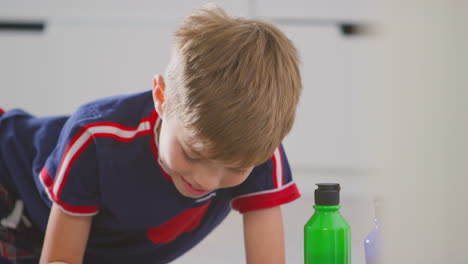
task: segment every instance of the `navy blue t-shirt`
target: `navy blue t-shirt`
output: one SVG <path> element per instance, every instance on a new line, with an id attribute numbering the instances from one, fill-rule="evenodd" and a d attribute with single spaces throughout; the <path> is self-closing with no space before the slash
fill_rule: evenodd
<path id="1" fill-rule="evenodd" d="M 38 228 L 45 232 L 49 212 L 53 201 L 65 212 L 72 215 L 93 215 L 93 221 L 85 255 L 85 263 L 166 263 L 180 256 L 199 242 L 225 218 L 232 208 L 242 213 L 254 210 L 272 207 L 291 202 L 300 196 L 296 184 L 292 181 L 290 168 L 283 147 L 279 146 L 270 160 L 256 167 L 245 181 L 239 186 L 216 190 L 198 199 L 189 198 L 179 194 L 170 177 L 159 165 L 156 128 L 160 120 L 154 109 L 151 91 L 134 94 L 111 97 L 95 101 L 82 106 L 71 116 L 40 118 L 34 117 L 20 110 L 8 111 L 0 115 L 0 161 L 1 165 L 0 173 L 8 176 L 10 186 L 24 201 L 29 215 Z"/>

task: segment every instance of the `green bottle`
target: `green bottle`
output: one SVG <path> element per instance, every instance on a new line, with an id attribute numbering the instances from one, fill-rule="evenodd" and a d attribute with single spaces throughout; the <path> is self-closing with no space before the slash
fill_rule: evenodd
<path id="1" fill-rule="evenodd" d="M 340 212 L 341 205 L 339 203 L 339 199 L 340 185 L 336 183 L 324 183 L 316 185 L 319 187 L 315 191 L 315 206 L 314 204 L 315 213 L 304 226 L 304 264 L 351 264 L 351 228 Z"/>

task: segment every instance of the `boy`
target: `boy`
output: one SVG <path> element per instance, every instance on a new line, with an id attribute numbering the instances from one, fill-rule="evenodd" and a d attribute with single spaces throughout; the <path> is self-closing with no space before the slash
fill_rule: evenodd
<path id="1" fill-rule="evenodd" d="M 198 243 L 226 217 L 231 207 L 243 213 L 247 263 L 285 263 L 282 218 L 279 206 L 297 199 L 300 195 L 291 177 L 290 169 L 281 142 L 292 126 L 301 89 L 297 53 L 291 42 L 275 27 L 264 22 L 231 17 L 218 8 L 206 8 L 187 18 L 176 32 L 174 53 L 164 76 L 155 76 L 152 91 L 101 99 L 84 105 L 69 117 L 37 118 L 19 110 L 6 111 L 0 118 L 0 182 L 14 200 L 24 200 L 26 215 L 37 229 L 46 232 L 39 263 L 167 263 L 178 257 Z"/>

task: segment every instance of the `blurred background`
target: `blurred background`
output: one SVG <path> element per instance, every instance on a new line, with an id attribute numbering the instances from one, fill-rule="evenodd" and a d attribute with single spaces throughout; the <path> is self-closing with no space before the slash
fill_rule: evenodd
<path id="1" fill-rule="evenodd" d="M 267 20 L 276 25 L 295 43 L 300 52 L 304 89 L 295 126 L 284 142 L 296 181 L 302 193 L 302 198 L 283 207 L 286 235 L 287 263 L 303 263 L 303 226 L 313 213 L 315 182 L 337 182 L 341 184 L 342 213 L 352 227 L 352 263 L 365 263 L 364 239 L 374 226 L 375 198 L 379 199 L 379 216 L 383 241 L 382 263 L 468 263 L 468 197 L 465 190 L 468 183 L 468 22 L 468 1 L 460 0 L 288 0 L 212 1 L 234 15 Z M 151 89 L 153 74 L 164 72 L 171 53 L 172 33 L 185 17 L 207 2 L 196 0 L 172 1 L 126 1 L 0 0 L 0 106 L 5 109 L 22 108 L 38 116 L 69 114 L 85 102 L 102 97 Z M 174 263 L 243 263 L 245 258 L 243 245 L 242 216 L 233 211 L 224 223 L 199 245 Z"/>

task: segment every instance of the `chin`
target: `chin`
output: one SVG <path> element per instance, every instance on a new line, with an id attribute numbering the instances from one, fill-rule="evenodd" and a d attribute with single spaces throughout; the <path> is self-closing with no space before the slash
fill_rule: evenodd
<path id="1" fill-rule="evenodd" d="M 183 185 L 182 180 L 178 175 L 176 180 L 174 176 L 171 176 L 173 179 L 174 184 L 179 193 L 184 196 L 190 198 L 198 198 L 202 196 L 198 196 L 187 191 Z"/>

